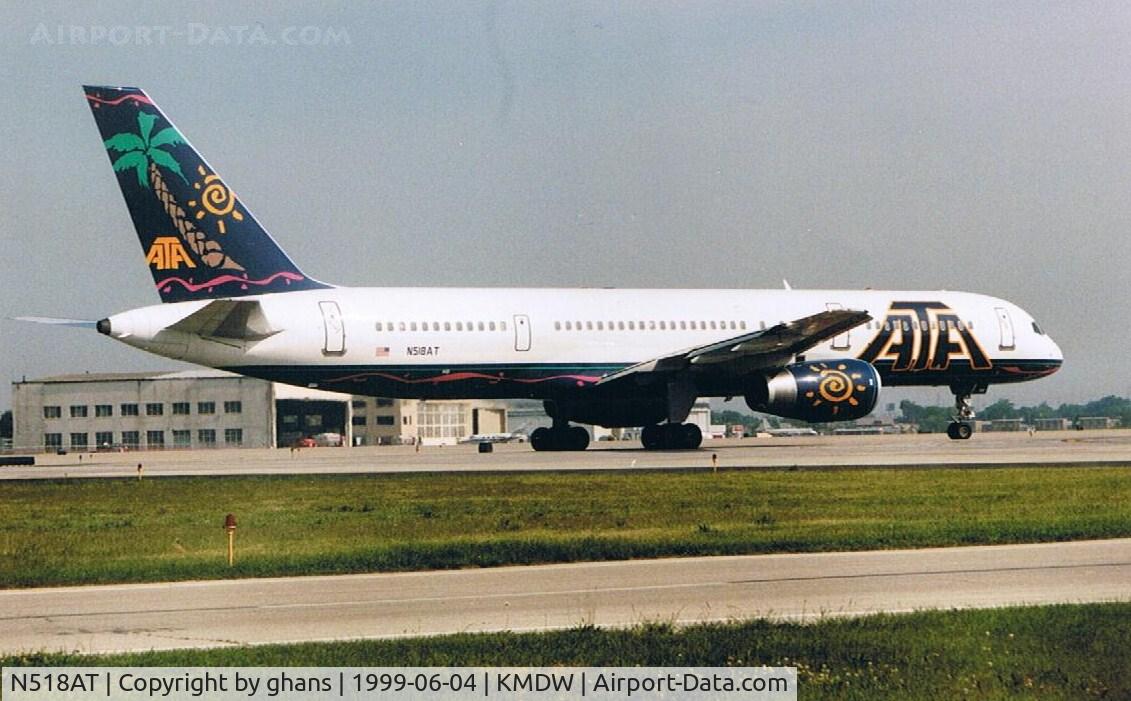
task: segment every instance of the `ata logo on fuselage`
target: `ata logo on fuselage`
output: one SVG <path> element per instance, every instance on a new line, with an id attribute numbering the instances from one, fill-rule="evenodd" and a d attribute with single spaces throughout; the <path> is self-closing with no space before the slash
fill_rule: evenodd
<path id="1" fill-rule="evenodd" d="M 195 268 L 196 266 L 185 250 L 180 240 L 176 237 L 167 236 L 165 237 L 157 237 L 149 248 L 146 259 L 147 264 L 154 266 L 159 270 L 179 269 L 183 263 L 187 268 Z"/>
<path id="2" fill-rule="evenodd" d="M 992 363 L 984 352 L 966 323 L 946 305 L 940 302 L 893 302 L 879 332 L 859 357 L 867 362 L 892 361 L 890 370 L 894 372 L 946 371 L 953 360 L 968 360 L 972 369 L 985 370 L 992 368 Z"/>

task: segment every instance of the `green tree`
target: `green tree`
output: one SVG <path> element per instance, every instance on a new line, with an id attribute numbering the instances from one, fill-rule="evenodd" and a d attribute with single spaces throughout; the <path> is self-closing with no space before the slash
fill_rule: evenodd
<path id="1" fill-rule="evenodd" d="M 11 411 L 7 410 L 0 414 L 0 438 L 5 438 L 9 439 L 13 437 L 13 416 Z"/>
<path id="2" fill-rule="evenodd" d="M 724 410 L 720 411 L 712 411 L 711 416 L 711 424 L 741 425 L 748 428 L 758 423 L 754 416 L 748 414 L 744 414 L 733 410 Z"/>
<path id="3" fill-rule="evenodd" d="M 1010 400 L 1006 399 L 1002 399 L 997 401 L 978 412 L 978 418 L 988 420 L 1013 419 L 1019 417 L 1019 413 Z"/>
<path id="4" fill-rule="evenodd" d="M 952 408 L 933 406 L 927 407 L 919 405 L 909 400 L 903 400 L 900 404 L 901 415 L 896 422 L 917 425 L 920 432 L 929 433 L 945 432 L 947 426 L 952 420 Z"/>

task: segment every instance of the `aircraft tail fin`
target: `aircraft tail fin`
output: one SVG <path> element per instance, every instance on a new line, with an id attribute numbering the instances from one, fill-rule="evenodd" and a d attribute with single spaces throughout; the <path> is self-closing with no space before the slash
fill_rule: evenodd
<path id="1" fill-rule="evenodd" d="M 84 86 L 84 91 L 107 150 L 162 302 L 221 298 L 329 287 L 303 274 L 218 175 L 141 89 L 132 87 Z"/>

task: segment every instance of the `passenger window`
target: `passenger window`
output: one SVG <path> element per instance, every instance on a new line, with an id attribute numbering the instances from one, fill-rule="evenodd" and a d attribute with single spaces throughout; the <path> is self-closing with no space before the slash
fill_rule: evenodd
<path id="1" fill-rule="evenodd" d="M 555 320 L 554 325 L 555 330 L 560 331 L 562 327 L 562 326 L 560 321 L 556 321 Z"/>
<path id="2" fill-rule="evenodd" d="M 491 331 L 495 331 L 496 329 L 496 324 L 494 321 L 490 321 L 492 322 L 489 322 L 489 330 Z M 560 322 L 556 322 L 559 326 L 560 329 Z"/>
<path id="3" fill-rule="evenodd" d="M 444 323 L 444 331 L 451 331 L 451 322 L 447 321 L 445 322 Z"/>
<path id="4" fill-rule="evenodd" d="M 597 324 L 597 330 L 599 331 L 603 331 L 604 329 L 604 322 L 602 321 L 598 321 Z"/>
<path id="5" fill-rule="evenodd" d="M 415 322 L 411 322 L 410 325 L 410 330 L 415 332 L 416 330 L 417 332 L 417 323 Z"/>
<path id="6" fill-rule="evenodd" d="M 383 326 L 381 322 L 376 322 L 375 327 L 376 331 L 381 332 Z"/>
<path id="7" fill-rule="evenodd" d="M 628 329 L 631 330 L 635 330 L 635 322 L 629 320 L 628 325 Z"/>
<path id="8" fill-rule="evenodd" d="M 480 321 L 477 324 L 477 330 L 481 332 L 485 330 L 485 327 L 484 322 Z"/>
<path id="9" fill-rule="evenodd" d="M 402 332 L 406 330 L 406 323 L 402 321 L 403 322 L 399 322 L 399 330 L 402 331 Z"/>

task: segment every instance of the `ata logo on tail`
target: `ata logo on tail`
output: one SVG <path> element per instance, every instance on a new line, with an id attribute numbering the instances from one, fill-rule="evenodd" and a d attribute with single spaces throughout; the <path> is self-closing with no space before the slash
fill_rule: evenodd
<path id="1" fill-rule="evenodd" d="M 196 266 L 185 250 L 180 240 L 176 237 L 166 236 L 156 238 L 148 251 L 146 259 L 147 264 L 154 266 L 159 270 L 179 269 L 182 263 L 189 268 L 195 268 Z"/>
<path id="2" fill-rule="evenodd" d="M 967 360 L 974 370 L 987 370 L 992 368 L 992 363 L 976 340 L 968 325 L 946 305 L 940 302 L 893 302 L 878 334 L 861 354 L 859 359 L 872 363 L 885 360 L 892 361 L 891 372 L 946 371 L 952 360 Z"/>

